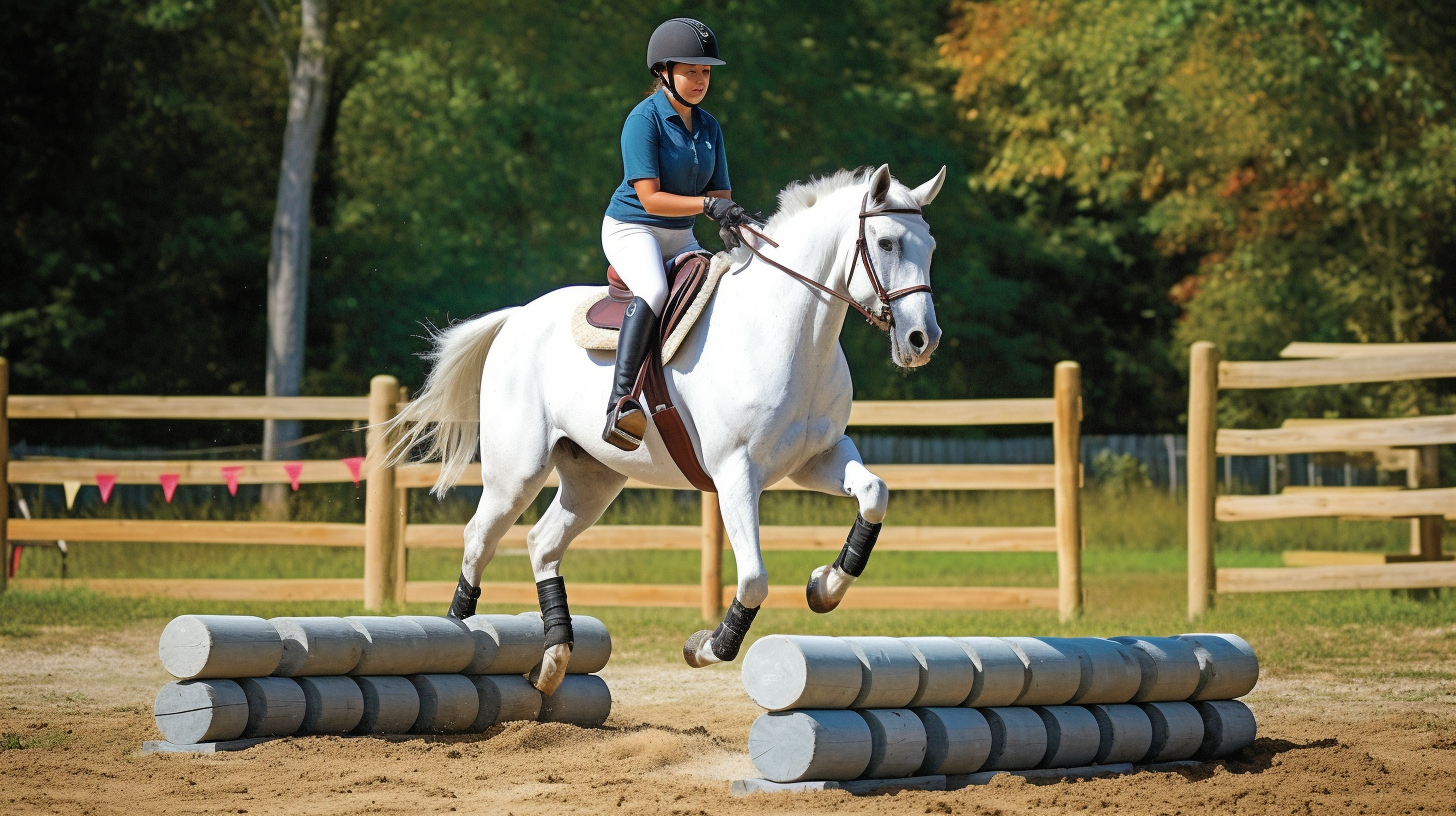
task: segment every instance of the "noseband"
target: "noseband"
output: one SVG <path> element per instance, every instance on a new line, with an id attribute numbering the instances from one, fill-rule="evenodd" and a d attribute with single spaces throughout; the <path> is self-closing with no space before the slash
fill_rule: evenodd
<path id="1" fill-rule="evenodd" d="M 848 288 L 862 257 L 869 281 L 880 304 L 878 313 L 872 312 L 853 299 L 807 277 L 762 254 L 750 241 L 744 239 L 740 231 L 745 229 L 771 246 L 779 248 L 777 243 L 751 225 L 745 224 L 739 227 L 741 243 L 761 260 L 810 286 L 846 303 L 864 316 L 867 322 L 883 331 L 888 331 L 894 326 L 894 318 L 890 306 L 894 301 L 917 292 L 932 293 L 931 285 L 925 284 L 915 285 L 891 291 L 885 289 L 873 264 L 865 233 L 865 221 L 871 217 L 895 214 L 922 214 L 922 210 L 913 208 L 885 208 L 872 211 L 868 209 L 868 193 L 866 191 L 859 214 L 859 227 L 855 253 L 846 282 Z"/>

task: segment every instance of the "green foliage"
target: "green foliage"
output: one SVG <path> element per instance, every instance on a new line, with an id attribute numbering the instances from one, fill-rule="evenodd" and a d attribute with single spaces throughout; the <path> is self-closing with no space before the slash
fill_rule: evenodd
<path id="1" fill-rule="evenodd" d="M 1127 453 L 1116 453 L 1108 448 L 1099 452 L 1092 463 L 1093 479 L 1102 490 L 1111 495 L 1119 497 L 1127 497 L 1133 490 L 1151 488 L 1152 484 L 1147 466 L 1134 455 Z"/>
<path id="2" fill-rule="evenodd" d="M 1069 253 L 1097 246 L 1132 268 L 1156 262 L 1181 276 L 1168 290 L 1184 310 L 1171 351 L 1181 363 L 1194 339 L 1214 339 L 1229 359 L 1271 358 L 1291 340 L 1386 342 L 1449 339 L 1451 223 L 1456 164 L 1447 98 L 1452 77 L 1446 45 L 1412 36 L 1416 29 L 1456 32 L 1451 14 L 1419 6 L 1389 7 L 1352 0 L 1312 4 L 1297 0 L 1110 0 L 1076 3 L 1059 0 L 961 2 L 943 53 L 962 71 L 956 93 L 993 153 L 972 182 L 980 189 L 1017 201 L 1026 224 Z M 1227 422 L 1268 424 L 1293 413 L 1364 415 L 1438 407 L 1445 401 L 1422 388 L 1394 387 L 1233 396 L 1224 402 Z"/>

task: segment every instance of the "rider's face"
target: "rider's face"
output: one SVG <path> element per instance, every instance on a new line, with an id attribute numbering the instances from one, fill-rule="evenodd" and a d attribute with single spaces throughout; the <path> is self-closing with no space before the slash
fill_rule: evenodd
<path id="1" fill-rule="evenodd" d="M 673 64 L 672 70 L 676 91 L 690 104 L 695 105 L 700 104 L 707 92 L 710 82 L 711 66 L 704 66 L 684 64 Z"/>

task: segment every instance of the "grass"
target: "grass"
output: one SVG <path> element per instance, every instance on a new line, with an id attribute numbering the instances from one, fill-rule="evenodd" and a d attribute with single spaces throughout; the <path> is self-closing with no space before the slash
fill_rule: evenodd
<path id="1" fill-rule="evenodd" d="M 7 750 L 40 749 L 54 749 L 67 747 L 73 738 L 71 732 L 52 729 L 37 734 L 28 736 L 11 732 L 0 733 L 0 751 Z"/>

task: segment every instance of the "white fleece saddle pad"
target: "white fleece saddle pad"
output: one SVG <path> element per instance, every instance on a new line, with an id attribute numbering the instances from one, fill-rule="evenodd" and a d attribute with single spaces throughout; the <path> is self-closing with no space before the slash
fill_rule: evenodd
<path id="1" fill-rule="evenodd" d="M 733 265 L 732 256 L 725 252 L 719 252 L 712 258 L 707 279 L 677 326 L 664 342 L 662 356 L 664 364 L 670 361 L 710 301 L 721 278 Z M 619 331 L 598 328 L 587 321 L 587 312 L 592 306 L 607 297 L 608 289 L 604 286 L 592 290 L 577 306 L 572 316 L 571 327 L 572 337 L 579 347 L 589 350 L 613 351 L 617 348 Z"/>

